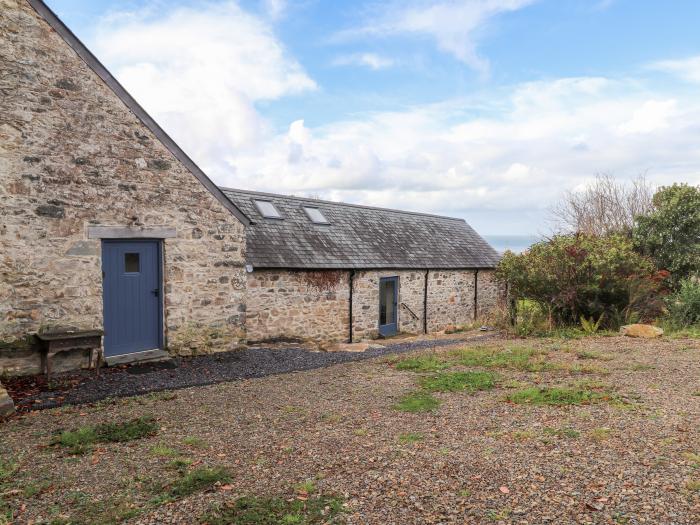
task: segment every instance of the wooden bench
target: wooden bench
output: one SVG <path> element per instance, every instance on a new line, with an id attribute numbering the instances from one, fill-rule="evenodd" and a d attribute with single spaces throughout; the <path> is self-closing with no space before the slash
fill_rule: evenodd
<path id="1" fill-rule="evenodd" d="M 75 350 L 83 350 L 89 352 L 90 365 L 94 364 L 98 376 L 99 374 L 99 369 L 102 358 L 102 346 L 101 342 L 103 333 L 101 330 L 65 330 L 45 333 L 37 333 L 36 336 L 41 345 L 42 357 L 42 370 L 50 380 L 52 369 L 52 360 L 55 355 L 62 352 L 67 352 Z"/>

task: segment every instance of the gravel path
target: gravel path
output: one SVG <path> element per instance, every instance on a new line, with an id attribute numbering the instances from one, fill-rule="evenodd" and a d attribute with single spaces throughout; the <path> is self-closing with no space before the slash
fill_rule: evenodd
<path id="1" fill-rule="evenodd" d="M 346 504 L 346 525 L 504 524 L 513 525 L 698 525 L 700 514 L 700 340 L 642 340 L 619 337 L 598 337 L 572 341 L 491 339 L 480 344 L 508 354 L 515 345 L 541 351 L 548 368 L 497 367 L 498 380 L 492 391 L 435 393 L 441 404 L 431 412 L 408 413 L 395 409 L 400 399 L 417 388 L 423 374 L 399 369 L 392 358 L 365 359 L 330 367 L 107 401 L 92 405 L 30 412 L 0 425 L 0 523 L 38 524 L 42 523 L 158 525 L 203 525 L 206 512 L 244 496 L 271 496 L 295 501 L 300 483 L 311 482 L 316 494 L 340 496 Z M 67 449 L 49 445 L 57 430 L 128 421 L 145 415 L 157 418 L 157 435 L 123 443 L 99 443 L 86 455 L 71 455 Z M 507 396 L 527 387 L 602 384 L 630 403 L 615 402 L 616 397 L 599 403 L 565 406 L 514 404 Z M 199 488 L 170 502 L 157 497 L 185 474 L 206 467 L 227 469 L 232 478 L 224 484 Z M 443 357 L 452 349 L 443 347 L 415 351 Z"/>
<path id="2" fill-rule="evenodd" d="M 167 364 L 156 363 L 103 369 L 99 378 L 91 371 L 72 372 L 54 375 L 54 381 L 59 387 L 52 390 L 47 389 L 42 375 L 30 379 L 8 380 L 6 384 L 18 410 L 25 411 L 53 408 L 64 405 L 75 405 L 95 402 L 110 397 L 123 397 L 196 386 L 201 386 L 319 368 L 414 350 L 448 346 L 467 341 L 484 341 L 496 335 L 492 333 L 465 338 L 431 339 L 389 344 L 379 348 L 371 348 L 363 352 L 313 352 L 301 347 L 295 348 L 273 349 L 259 347 L 194 357 L 176 358 Z M 28 381 L 32 388 L 26 388 Z"/>

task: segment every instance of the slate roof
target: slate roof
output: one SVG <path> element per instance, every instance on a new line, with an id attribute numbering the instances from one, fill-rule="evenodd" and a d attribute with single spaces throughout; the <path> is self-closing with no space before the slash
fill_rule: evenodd
<path id="1" fill-rule="evenodd" d="M 374 269 L 378 268 L 425 269 L 493 268 L 499 260 L 499 254 L 462 219 L 289 196 L 235 189 L 221 188 L 225 194 L 253 223 L 246 228 L 247 240 L 247 263 L 257 268 L 322 269 Z M 273 202 L 284 219 L 270 219 L 262 217 L 254 203 L 254 199 L 268 200 Z M 312 224 L 302 206 L 318 207 L 330 224 Z"/>

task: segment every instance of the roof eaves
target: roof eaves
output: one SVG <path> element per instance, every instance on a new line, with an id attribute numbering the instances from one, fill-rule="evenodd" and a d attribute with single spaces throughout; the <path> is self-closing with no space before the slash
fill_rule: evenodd
<path id="1" fill-rule="evenodd" d="M 27 0 L 31 6 L 102 80 L 157 138 L 199 181 L 211 194 L 243 224 L 247 226 L 252 222 L 194 162 L 137 102 L 95 56 L 42 0 Z"/>

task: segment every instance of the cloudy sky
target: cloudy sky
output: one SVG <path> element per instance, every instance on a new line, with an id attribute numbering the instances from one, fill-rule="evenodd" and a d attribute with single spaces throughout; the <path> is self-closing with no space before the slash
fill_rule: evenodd
<path id="1" fill-rule="evenodd" d="M 610 173 L 623 181 L 644 173 L 656 185 L 679 181 L 700 184 L 700 3 L 695 0 L 405 0 L 401 1 L 277 0 L 204 1 L 184 0 L 47 0 L 49 4 L 181 146 L 219 185 L 302 195 L 464 217 L 483 234 L 534 234 L 548 232 L 547 209 L 565 190 L 579 188 L 600 173 Z"/>

